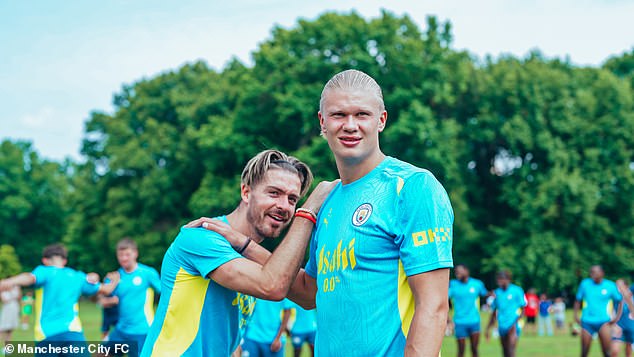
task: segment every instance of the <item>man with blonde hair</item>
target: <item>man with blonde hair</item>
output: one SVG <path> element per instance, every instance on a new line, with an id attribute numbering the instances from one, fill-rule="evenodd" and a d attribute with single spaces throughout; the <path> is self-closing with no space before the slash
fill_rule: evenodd
<path id="1" fill-rule="evenodd" d="M 211 221 L 227 224 L 246 238 L 245 242 L 236 250 L 219 234 L 200 228 L 183 227 L 165 254 L 161 271 L 162 291 L 154 322 L 151 327 L 142 351 L 142 356 L 198 356 L 207 355 L 228 356 L 238 347 L 244 328 L 252 313 L 256 298 L 279 300 L 284 298 L 300 266 L 314 222 L 314 216 L 332 187 L 332 183 L 321 183 L 306 201 L 300 213 L 296 213 L 296 206 L 301 198 L 308 190 L 312 181 L 312 173 L 304 163 L 277 150 L 267 150 L 258 154 L 248 162 L 242 174 L 241 199 L 237 208 L 228 215 L 218 217 Z M 241 257 L 250 246 L 269 238 L 277 238 L 290 223 L 294 215 L 303 217 L 290 226 L 287 236 L 268 260 L 261 265 Z"/>
<path id="2" fill-rule="evenodd" d="M 341 182 L 336 185 L 320 209 L 309 252 L 310 258 L 305 270 L 300 271 L 289 293 L 289 298 L 305 308 L 317 307 L 317 334 L 315 346 L 315 355 L 381 356 L 438 356 L 444 334 L 448 310 L 449 268 L 453 266 L 452 254 L 453 212 L 447 193 L 435 177 L 428 171 L 385 155 L 379 147 L 379 135 L 385 128 L 387 117 L 381 89 L 371 76 L 356 70 L 347 70 L 332 77 L 322 91 L 318 116 L 322 134 L 334 155 Z M 247 239 L 217 224 L 207 224 L 208 228 L 223 234 L 237 248 Z M 258 262 L 266 262 L 269 254 L 261 247 L 251 246 L 245 256 Z"/>

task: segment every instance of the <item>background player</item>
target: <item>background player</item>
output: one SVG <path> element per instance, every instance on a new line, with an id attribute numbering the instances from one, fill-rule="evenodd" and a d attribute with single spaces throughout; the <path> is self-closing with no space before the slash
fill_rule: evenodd
<path id="1" fill-rule="evenodd" d="M 477 357 L 480 332 L 480 297 L 486 297 L 488 292 L 482 281 L 471 277 L 469 269 L 463 264 L 457 264 L 454 269 L 456 279 L 450 280 L 449 291 L 449 298 L 451 299 L 453 310 L 453 328 L 457 340 L 458 348 L 457 356 L 461 357 L 465 355 L 466 338 L 470 338 L 470 343 L 472 356 Z"/>

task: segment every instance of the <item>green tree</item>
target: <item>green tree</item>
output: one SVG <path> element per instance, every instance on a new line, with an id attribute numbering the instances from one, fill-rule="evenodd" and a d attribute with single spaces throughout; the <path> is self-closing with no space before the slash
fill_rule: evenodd
<path id="1" fill-rule="evenodd" d="M 18 274 L 22 271 L 22 267 L 16 254 L 15 250 L 12 246 L 7 244 L 2 244 L 4 245 L 0 245 L 0 279 L 9 277 Z"/>
<path id="2" fill-rule="evenodd" d="M 45 245 L 60 241 L 66 228 L 66 220 L 68 209 L 64 202 L 68 189 L 68 182 L 64 165 L 41 159 L 28 142 L 4 140 L 0 145 L 0 235 L 2 242 L 13 246 L 19 259 L 28 270 L 39 264 L 41 255 L 41 248 Z"/>

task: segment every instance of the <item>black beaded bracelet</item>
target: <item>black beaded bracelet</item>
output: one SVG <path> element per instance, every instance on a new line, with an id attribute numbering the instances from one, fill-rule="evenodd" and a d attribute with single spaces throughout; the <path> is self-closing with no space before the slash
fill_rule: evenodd
<path id="1" fill-rule="evenodd" d="M 247 240 L 245 244 L 238 250 L 237 251 L 238 254 L 242 254 L 246 249 L 252 240 L 250 237 L 247 237 Z"/>

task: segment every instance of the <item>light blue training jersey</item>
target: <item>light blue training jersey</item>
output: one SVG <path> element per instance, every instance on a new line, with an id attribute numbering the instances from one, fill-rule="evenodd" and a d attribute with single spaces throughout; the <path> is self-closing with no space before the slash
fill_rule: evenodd
<path id="1" fill-rule="evenodd" d="M 582 308 L 581 321 L 586 323 L 597 324 L 608 322 L 611 318 L 611 314 L 614 310 L 615 304 L 621 301 L 621 296 L 617 289 L 616 284 L 612 281 L 604 279 L 598 284 L 594 282 L 591 278 L 586 278 L 580 283 L 575 300 L 582 302 Z"/>
<path id="2" fill-rule="evenodd" d="M 124 333 L 138 335 L 147 334 L 149 327 L 153 320 L 154 316 L 154 292 L 160 293 L 161 289 L 161 283 L 158 272 L 153 268 L 138 262 L 136 269 L 129 273 L 122 268 L 117 269 L 121 277 L 119 282 L 112 295 L 119 297 L 119 317 L 116 325 L 116 329 Z"/>
<path id="3" fill-rule="evenodd" d="M 99 283 L 89 283 L 86 279 L 86 274 L 71 268 L 40 265 L 31 272 L 35 277 L 35 324 L 34 329 L 35 341 L 40 341 L 58 334 L 68 332 L 84 332 L 78 315 L 79 309 L 78 301 L 81 295 L 93 295 L 97 293 L 100 287 Z"/>
<path id="4" fill-rule="evenodd" d="M 495 297 L 492 305 L 492 309 L 497 311 L 498 328 L 504 330 L 508 330 L 517 320 L 521 313 L 521 309 L 527 305 L 524 290 L 520 287 L 514 284 L 509 284 L 506 290 L 498 288 L 494 291 Z"/>
<path id="5" fill-rule="evenodd" d="M 488 292 L 482 281 L 470 277 L 465 283 L 457 279 L 450 280 L 449 291 L 449 298 L 451 299 L 454 312 L 453 319 L 455 324 L 475 324 L 480 323 L 480 315 L 479 311 L 480 307 L 480 297 L 485 297 Z"/>
<path id="6" fill-rule="evenodd" d="M 301 334 L 315 332 L 317 327 L 316 320 L 316 309 L 306 310 L 297 304 L 291 301 L 291 305 L 294 312 L 294 321 L 291 328 L 291 334 Z"/>
<path id="7" fill-rule="evenodd" d="M 238 346 L 245 327 L 252 313 L 256 298 L 227 289 L 207 277 L 209 273 L 227 262 L 241 257 L 221 235 L 203 228 L 183 228 L 165 254 L 161 271 L 161 295 L 154 320 L 148 333 L 141 356 L 229 356 Z M 226 216 L 216 217 L 227 224 Z"/>
<path id="8" fill-rule="evenodd" d="M 282 323 L 282 315 L 284 310 L 289 310 L 293 307 L 291 302 L 287 299 L 280 301 L 272 301 L 260 299 L 256 299 L 256 305 L 251 320 L 248 325 L 245 334 L 245 338 L 261 343 L 272 343 Z M 282 334 L 281 342 L 283 347 L 286 341 L 285 334 Z"/>
<path id="9" fill-rule="evenodd" d="M 316 279 L 317 287 L 316 303 L 317 319 L 316 355 L 330 356 L 344 354 L 348 356 L 402 356 L 414 311 L 414 298 L 406 277 L 437 269 L 452 267 L 452 234 L 453 212 L 447 193 L 431 172 L 387 156 L 377 167 L 363 177 L 346 185 L 338 184 L 329 195 L 320 210 L 310 249 L 309 261 L 306 268 L 307 274 Z"/>
<path id="10" fill-rule="evenodd" d="M 623 303 L 623 307 L 622 314 L 618 322 L 617 323 L 621 328 L 629 330 L 634 330 L 634 320 L 630 316 L 630 311 L 627 305 L 628 304 Z M 634 293 L 634 286 L 631 286 L 630 289 L 631 292 Z"/>

